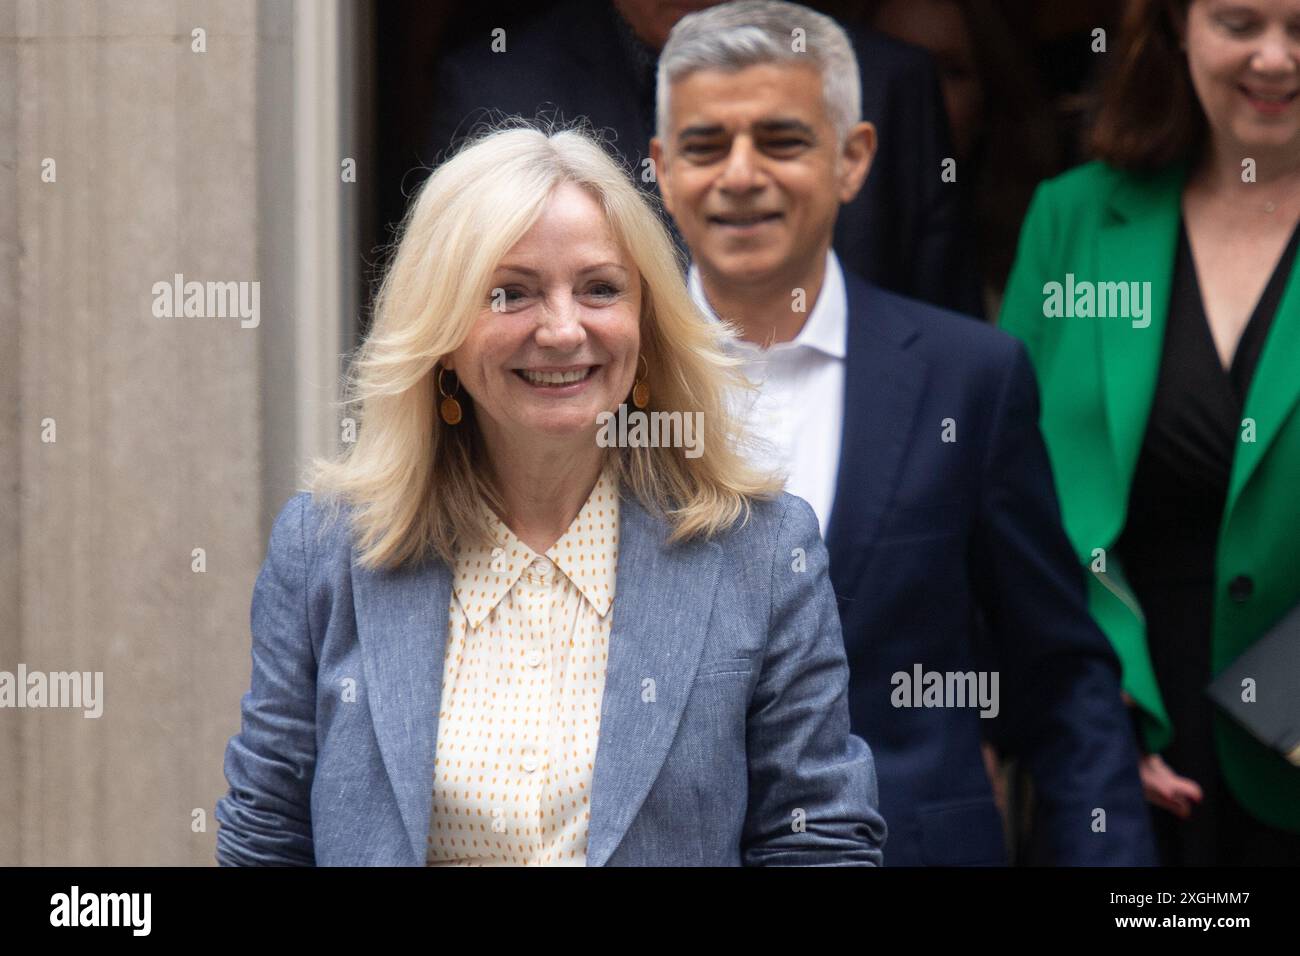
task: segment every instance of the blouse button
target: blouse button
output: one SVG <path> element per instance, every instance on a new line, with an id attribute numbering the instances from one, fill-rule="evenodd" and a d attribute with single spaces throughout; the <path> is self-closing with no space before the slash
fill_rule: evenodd
<path id="1" fill-rule="evenodd" d="M 543 557 L 538 557 L 528 567 L 528 577 L 531 582 L 544 585 L 549 582 L 553 566 L 551 562 Z"/>
<path id="2" fill-rule="evenodd" d="M 538 765 L 536 759 L 531 756 L 527 756 L 522 762 L 523 769 L 530 774 L 536 771 Z"/>
<path id="3" fill-rule="evenodd" d="M 542 654 L 538 651 L 534 650 L 528 654 L 527 659 L 528 666 L 534 668 L 540 667 L 542 660 Z"/>

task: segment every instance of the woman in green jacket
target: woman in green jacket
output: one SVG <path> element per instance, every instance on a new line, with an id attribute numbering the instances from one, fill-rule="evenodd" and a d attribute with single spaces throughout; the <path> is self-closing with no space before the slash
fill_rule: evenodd
<path id="1" fill-rule="evenodd" d="M 1027 216 L 999 322 L 1026 343 L 1041 382 L 1041 416 L 1069 536 L 1090 574 L 1091 609 L 1122 657 L 1124 680 L 1147 750 L 1140 769 L 1166 864 L 1300 863 L 1300 769 L 1251 736 L 1206 697 L 1206 684 L 1300 602 L 1300 277 L 1300 0 L 1141 0 L 1130 6 L 1091 139 L 1096 161 L 1041 185 Z"/>

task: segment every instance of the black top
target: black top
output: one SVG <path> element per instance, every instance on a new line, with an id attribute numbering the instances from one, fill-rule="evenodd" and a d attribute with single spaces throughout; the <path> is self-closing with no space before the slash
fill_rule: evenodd
<path id="1" fill-rule="evenodd" d="M 1146 618 L 1148 648 L 1155 677 L 1173 727 L 1173 741 L 1162 755 L 1173 770 L 1200 783 L 1205 799 L 1186 822 L 1159 811 L 1152 819 L 1165 865 L 1219 864 L 1236 861 L 1297 863 L 1300 859 L 1300 838 L 1288 837 L 1252 818 L 1233 799 L 1220 772 L 1214 741 L 1214 707 L 1204 690 L 1210 680 L 1217 546 L 1235 452 L 1239 445 L 1246 396 L 1300 246 L 1300 226 L 1295 230 L 1245 328 L 1228 370 L 1223 369 L 1207 322 L 1194 261 L 1185 229 L 1181 227 L 1159 374 L 1148 423 L 1130 491 L 1127 523 L 1115 549 Z"/>

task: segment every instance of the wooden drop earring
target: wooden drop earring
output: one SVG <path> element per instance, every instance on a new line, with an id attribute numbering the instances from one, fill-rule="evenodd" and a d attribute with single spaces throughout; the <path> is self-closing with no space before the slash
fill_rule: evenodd
<path id="1" fill-rule="evenodd" d="M 642 352 L 638 358 L 645 366 L 645 375 L 635 379 L 632 394 L 633 403 L 637 409 L 643 409 L 649 404 L 650 391 L 648 383 L 648 362 Z"/>
<path id="2" fill-rule="evenodd" d="M 462 419 L 462 409 L 455 396 L 459 389 L 459 381 L 456 377 L 453 394 L 448 395 L 444 388 L 443 376 L 447 370 L 439 366 L 437 378 L 437 386 L 439 394 L 442 398 L 439 408 L 441 418 L 448 426 L 456 426 Z"/>

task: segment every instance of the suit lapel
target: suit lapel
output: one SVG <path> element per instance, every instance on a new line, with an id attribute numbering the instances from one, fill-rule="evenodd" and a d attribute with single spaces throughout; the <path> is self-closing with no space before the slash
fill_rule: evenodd
<path id="1" fill-rule="evenodd" d="M 368 701 L 378 743 L 417 864 L 425 861 L 431 812 L 435 752 L 451 590 L 451 572 L 441 560 L 429 559 L 419 565 L 394 572 L 371 572 L 353 565 L 352 576 L 355 612 Z"/>
<path id="2" fill-rule="evenodd" d="M 1150 282 L 1149 326 L 1135 327 L 1131 318 L 1061 318 L 1054 321 L 1095 323 L 1100 341 L 1104 400 L 1116 470 L 1122 486 L 1127 488 L 1136 465 L 1156 385 L 1169 305 L 1181 206 L 1181 193 L 1186 173 L 1184 166 L 1177 166 L 1150 179 L 1136 180 L 1127 176 L 1108 199 L 1107 213 L 1098 237 L 1097 275 L 1077 275 L 1075 279 L 1099 282 Z M 1053 277 L 1064 283 L 1065 276 Z"/>
<path id="3" fill-rule="evenodd" d="M 643 804 L 674 739 L 706 639 L 720 565 L 720 545 L 699 540 L 667 545 L 668 524 L 652 516 L 629 494 L 620 500 L 620 538 L 612 625 L 596 757 L 593 774 L 587 856 L 588 866 L 605 865 Z"/>
<path id="4" fill-rule="evenodd" d="M 859 562 L 865 559 L 866 545 L 873 540 L 888 508 L 903 460 L 910 446 L 913 425 L 925 387 L 928 364 L 905 349 L 919 332 L 900 310 L 897 300 L 879 293 L 856 276 L 845 273 L 848 302 L 848 323 L 843 420 L 835 495 L 827 537 L 832 581 L 837 595 L 846 595 L 856 590 Z"/>
<path id="5" fill-rule="evenodd" d="M 1228 514 L 1300 399 L 1300 373 L 1297 369 L 1297 358 L 1300 354 L 1300 257 L 1293 266 L 1284 294 L 1272 323 L 1245 401 L 1244 416 L 1256 422 L 1255 442 L 1238 442 L 1230 482 L 1227 506 Z"/>

